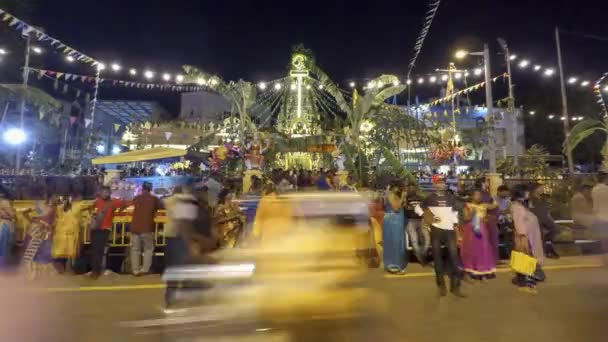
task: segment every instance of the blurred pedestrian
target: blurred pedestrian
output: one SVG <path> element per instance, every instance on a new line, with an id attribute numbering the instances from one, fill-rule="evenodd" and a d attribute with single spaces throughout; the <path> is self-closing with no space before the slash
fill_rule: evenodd
<path id="1" fill-rule="evenodd" d="M 87 209 L 83 207 L 82 202 L 75 203 L 71 197 L 64 197 L 61 201 L 57 208 L 57 216 L 56 225 L 53 236 L 52 249 L 52 257 L 55 259 L 72 259 L 77 257 L 80 249 L 80 243 L 81 221 L 82 211 Z"/>
<path id="2" fill-rule="evenodd" d="M 13 254 L 12 253 L 15 240 L 15 234 L 16 212 L 11 203 L 9 192 L 4 187 L 0 186 L 0 271 L 4 270 L 11 263 Z"/>
<path id="3" fill-rule="evenodd" d="M 440 296 L 447 296 L 447 290 L 444 277 L 449 276 L 450 286 L 450 292 L 459 297 L 465 297 L 461 290 L 460 264 L 457 243 L 457 233 L 455 229 L 458 222 L 458 213 L 454 207 L 455 203 L 454 197 L 447 191 L 447 187 L 444 179 L 440 177 L 435 177 L 434 183 L 435 191 L 423 200 L 421 206 L 424 211 L 423 217 L 424 223 L 431 227 L 431 242 L 435 274 Z M 443 261 L 442 248 L 443 244 L 447 249 L 447 263 Z"/>
<path id="4" fill-rule="evenodd" d="M 599 236 L 602 242 L 605 255 L 606 255 L 605 263 L 608 267 L 608 243 L 608 173 L 604 172 L 600 172 L 598 175 L 598 184 L 592 189 L 592 195 L 594 218 L 593 229 Z"/>
<path id="5" fill-rule="evenodd" d="M 340 190 L 344 192 L 359 192 L 357 191 L 356 182 L 354 176 L 350 175 L 347 178 L 347 182 L 342 186 Z"/>
<path id="6" fill-rule="evenodd" d="M 407 262 L 407 258 L 405 242 L 405 223 L 404 209 L 405 193 L 399 183 L 395 182 L 389 186 L 386 198 L 384 218 L 382 227 L 383 231 L 383 257 L 385 270 L 390 273 L 399 273 L 404 272 Z"/>
<path id="7" fill-rule="evenodd" d="M 144 182 L 141 194 L 135 197 L 132 202 L 134 209 L 132 214 L 130 255 L 131 259 L 131 267 L 133 275 L 138 276 L 149 274 L 152 264 L 155 246 L 154 238 L 155 224 L 155 216 L 158 210 L 162 208 L 162 204 L 159 198 L 151 194 L 152 184 L 148 182 Z"/>
<path id="8" fill-rule="evenodd" d="M 558 234 L 559 228 L 552 218 L 550 211 L 550 205 L 544 195 L 544 184 L 537 183 L 530 186 L 530 197 L 528 203 L 530 210 L 537 216 L 540 226 L 544 244 L 544 250 L 548 258 L 558 259 L 561 256 L 555 251 L 553 241 L 554 237 Z"/>
<path id="9" fill-rule="evenodd" d="M 56 220 L 56 214 L 59 197 L 55 195 L 50 195 L 42 206 L 36 207 L 36 213 L 32 215 L 33 209 L 29 209 L 24 212 L 24 217 L 29 224 L 25 242 L 25 250 L 21 262 L 21 266 L 25 273 L 27 279 L 34 279 L 39 276 L 56 274 L 57 272 L 53 264 L 53 259 L 51 254 L 52 242 L 52 236 Z"/>
<path id="10" fill-rule="evenodd" d="M 544 280 L 544 274 L 541 267 L 544 261 L 544 256 L 541 230 L 538 218 L 534 213 L 527 208 L 525 189 L 518 187 L 513 190 L 511 209 L 514 226 L 514 243 L 513 250 L 533 256 L 537 261 L 537 275 L 533 276 L 521 274 L 516 274 L 512 282 L 521 288 L 534 289 L 538 280 Z"/>
<path id="11" fill-rule="evenodd" d="M 593 184 L 589 182 L 585 182 L 580 185 L 577 192 L 575 193 L 570 201 L 571 216 L 574 222 L 574 227 L 578 229 L 590 229 L 593 225 L 595 216 L 594 211 L 594 205 L 592 195 Z"/>
<path id="12" fill-rule="evenodd" d="M 238 204 L 233 202 L 233 198 L 234 194 L 228 189 L 223 189 L 218 196 L 218 204 L 215 210 L 214 215 L 215 228 L 217 229 L 216 235 L 219 239 L 221 246 L 230 248 L 239 244 L 245 221 L 245 217 L 241 212 Z"/>

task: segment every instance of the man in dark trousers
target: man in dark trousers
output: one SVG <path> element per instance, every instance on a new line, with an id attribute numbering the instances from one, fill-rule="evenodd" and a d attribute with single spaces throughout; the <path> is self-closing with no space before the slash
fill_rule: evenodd
<path id="1" fill-rule="evenodd" d="M 447 290 L 444 277 L 448 275 L 450 282 L 450 292 L 458 297 L 466 297 L 461 291 L 460 285 L 461 281 L 460 277 L 458 249 L 457 244 L 456 228 L 458 221 L 458 215 L 454 207 L 455 200 L 452 194 L 447 191 L 447 187 L 445 181 L 442 177 L 435 177 L 434 182 L 435 192 L 426 197 L 422 202 L 421 206 L 424 212 L 423 216 L 424 224 L 430 225 L 432 251 L 437 285 L 439 289 L 440 296 L 447 296 Z M 445 245 L 447 252 L 447 266 L 442 256 L 442 245 Z"/>
<path id="2" fill-rule="evenodd" d="M 553 244 L 553 240 L 555 236 L 559 232 L 559 228 L 553 219 L 550 213 L 550 205 L 544 197 L 544 184 L 532 184 L 530 191 L 530 196 L 528 204 L 529 208 L 537 217 L 541 230 L 543 240 L 545 255 L 549 258 L 558 259 L 559 255 L 555 250 Z"/>

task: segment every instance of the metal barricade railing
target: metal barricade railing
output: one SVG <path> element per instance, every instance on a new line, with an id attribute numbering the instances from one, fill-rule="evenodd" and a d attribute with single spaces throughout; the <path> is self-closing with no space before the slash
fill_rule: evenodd
<path id="1" fill-rule="evenodd" d="M 129 227 L 132 220 L 132 216 L 130 212 L 126 212 L 122 214 L 114 216 L 113 224 L 110 232 L 109 245 L 111 247 L 125 247 L 130 246 L 131 241 Z M 154 218 L 155 225 L 154 232 L 154 236 L 155 244 L 157 247 L 166 245 L 166 238 L 164 232 L 164 227 L 167 222 L 166 212 L 162 209 Z M 90 230 L 88 224 L 85 224 L 82 230 L 83 244 L 90 244 Z"/>

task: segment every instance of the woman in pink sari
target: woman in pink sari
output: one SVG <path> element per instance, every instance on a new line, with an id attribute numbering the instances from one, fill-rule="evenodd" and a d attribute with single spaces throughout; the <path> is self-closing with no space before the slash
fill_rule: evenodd
<path id="1" fill-rule="evenodd" d="M 522 189 L 514 189 L 513 194 L 513 200 L 511 206 L 514 228 L 514 250 L 525 253 L 537 259 L 538 263 L 535 276 L 528 276 L 521 274 L 517 274 L 513 280 L 514 284 L 520 287 L 531 288 L 535 288 L 536 282 L 545 280 L 541 267 L 544 261 L 544 255 L 542 237 L 539 223 L 537 218 L 527 207 L 524 203 L 525 199 L 525 191 Z"/>
<path id="2" fill-rule="evenodd" d="M 482 280 L 495 278 L 496 265 L 496 261 L 491 238 L 490 226 L 488 223 L 488 205 L 482 202 L 482 195 L 480 190 L 475 190 L 472 194 L 470 201 L 465 205 L 464 212 L 464 223 L 461 227 L 462 246 L 461 249 L 461 257 L 464 270 L 472 279 L 478 280 Z"/>

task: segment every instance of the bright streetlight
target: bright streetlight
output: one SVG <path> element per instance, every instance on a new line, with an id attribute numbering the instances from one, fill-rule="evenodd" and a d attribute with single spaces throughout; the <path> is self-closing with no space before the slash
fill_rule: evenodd
<path id="1" fill-rule="evenodd" d="M 10 128 L 5 131 L 3 135 L 3 140 L 4 138 L 5 142 L 11 145 L 19 145 L 23 144 L 26 140 L 26 135 L 25 131 L 19 128 Z"/>
<path id="2" fill-rule="evenodd" d="M 464 50 L 458 50 L 455 54 L 455 58 L 459 59 L 463 59 L 464 58 L 469 54 L 468 51 Z"/>
<path id="3" fill-rule="evenodd" d="M 116 72 L 117 72 L 121 70 L 121 66 L 119 64 L 115 63 L 114 62 L 111 66 L 111 69 Z"/>

